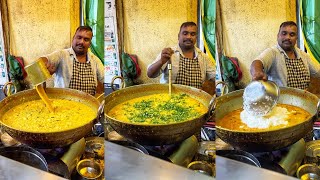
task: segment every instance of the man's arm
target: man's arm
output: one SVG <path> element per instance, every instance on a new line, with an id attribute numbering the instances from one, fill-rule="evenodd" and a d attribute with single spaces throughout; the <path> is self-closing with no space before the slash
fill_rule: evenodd
<path id="1" fill-rule="evenodd" d="M 162 66 L 170 60 L 171 56 L 174 52 L 171 48 L 164 48 L 161 53 L 161 58 L 155 62 L 150 65 L 147 70 L 147 74 L 149 78 L 153 78 L 157 77 L 158 73 Z"/>
<path id="2" fill-rule="evenodd" d="M 254 80 L 266 80 L 268 79 L 266 74 L 265 74 L 263 70 L 264 68 L 262 63 L 261 60 L 254 60 L 251 65 L 250 68 L 250 73 L 253 81 Z"/>
<path id="3" fill-rule="evenodd" d="M 42 57 L 38 58 L 38 60 L 42 59 L 46 65 L 47 68 L 51 75 L 54 74 L 57 68 L 55 67 L 53 63 L 50 63 L 48 59 L 45 57 Z"/>
<path id="4" fill-rule="evenodd" d="M 215 93 L 215 88 L 216 90 L 215 86 L 216 87 L 215 83 L 215 79 L 208 79 L 210 80 L 205 80 L 202 85 L 202 88 L 201 89 L 206 92 L 210 94 L 210 95 L 214 95 Z"/>

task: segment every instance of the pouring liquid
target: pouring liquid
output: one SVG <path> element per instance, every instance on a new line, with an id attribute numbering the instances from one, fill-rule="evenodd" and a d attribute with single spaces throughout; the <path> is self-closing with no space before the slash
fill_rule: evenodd
<path id="1" fill-rule="evenodd" d="M 54 112 L 54 109 L 51 102 L 48 97 L 43 88 L 41 84 L 36 86 L 36 90 L 38 93 L 43 102 L 45 103 L 47 108 L 48 108 L 50 112 Z"/>

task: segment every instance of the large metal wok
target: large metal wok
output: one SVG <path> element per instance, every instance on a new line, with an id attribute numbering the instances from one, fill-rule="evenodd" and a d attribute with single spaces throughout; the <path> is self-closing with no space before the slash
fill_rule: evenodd
<path id="1" fill-rule="evenodd" d="M 13 128 L 7 125 L 1 121 L 2 115 L 12 108 L 22 103 L 34 100 L 41 99 L 35 89 L 19 92 L 4 99 L 0 103 L 0 121 L 3 129 L 11 136 L 15 139 L 25 144 L 38 148 L 50 148 L 61 147 L 69 145 L 77 141 L 89 133 L 90 133 L 93 126 L 95 122 L 95 119 L 88 120 L 86 124 L 80 127 L 69 130 L 59 132 L 45 133 L 28 132 Z M 46 92 L 49 98 L 66 99 L 80 102 L 89 106 L 93 108 L 98 111 L 99 105 L 99 101 L 92 96 L 80 91 L 71 89 L 53 88 L 47 88 Z"/>
<path id="2" fill-rule="evenodd" d="M 317 96 L 313 94 L 303 90 L 293 88 L 289 88 L 281 87 L 280 90 L 280 95 L 278 103 L 293 105 L 301 108 L 305 110 L 310 113 L 312 117 L 303 121 L 299 124 L 289 127 L 270 131 L 252 132 L 243 132 L 231 130 L 220 126 L 216 126 L 216 135 L 224 141 L 228 143 L 234 147 L 244 150 L 252 152 L 259 152 L 276 150 L 290 145 L 296 142 L 300 139 L 304 137 L 307 133 L 312 131 L 313 125 L 314 120 L 316 120 L 319 109 L 319 100 Z M 215 116 L 216 122 L 219 122 L 225 115 L 234 110 L 241 108 L 243 105 L 243 100 L 242 96 L 244 91 L 242 90 L 238 90 L 222 96 L 217 98 L 215 102 Z"/>
<path id="3" fill-rule="evenodd" d="M 201 127 L 206 121 L 209 117 L 209 113 L 203 114 L 198 118 L 190 120 L 183 122 L 165 125 L 146 125 L 127 123 L 115 118 L 108 116 L 108 112 L 115 106 L 121 103 L 129 100 L 135 98 L 143 96 L 161 93 L 168 93 L 168 84 L 145 84 L 143 85 L 133 86 L 116 91 L 108 95 L 105 99 L 105 116 L 107 121 L 119 134 L 132 141 L 145 145 L 160 145 L 171 144 L 179 142 L 184 140 L 191 136 L 197 132 L 200 132 Z M 172 93 L 185 93 L 196 99 L 208 107 L 212 96 L 203 91 L 202 90 L 187 86 L 174 84 L 172 87 Z"/>

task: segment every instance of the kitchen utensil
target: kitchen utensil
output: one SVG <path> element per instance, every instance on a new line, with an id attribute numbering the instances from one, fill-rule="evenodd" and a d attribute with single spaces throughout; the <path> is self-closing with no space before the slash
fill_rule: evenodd
<path id="1" fill-rule="evenodd" d="M 306 146 L 305 155 L 305 159 L 304 159 L 306 164 L 310 164 L 314 163 L 318 165 L 320 165 L 320 140 L 315 140 L 307 142 L 305 146 Z"/>
<path id="2" fill-rule="evenodd" d="M 19 92 L 8 97 L 4 99 L 0 103 L 0 123 L 2 124 L 2 128 L 11 136 L 20 142 L 34 147 L 41 148 L 47 148 L 61 147 L 69 145 L 77 141 L 91 132 L 94 122 L 95 124 L 96 119 L 91 119 L 84 125 L 80 127 L 64 131 L 59 132 L 47 133 L 27 132 L 22 130 L 13 128 L 7 125 L 1 121 L 3 115 L 12 108 L 22 103 L 35 100 L 41 99 L 35 89 L 32 89 Z M 72 89 L 60 88 L 46 88 L 46 92 L 49 98 L 56 99 L 66 99 L 80 102 L 88 106 L 93 108 L 98 111 L 99 103 L 97 99 L 90 95 L 84 92 Z"/>
<path id="3" fill-rule="evenodd" d="M 24 67 L 26 71 L 28 76 L 27 76 L 30 80 L 33 85 L 36 86 L 40 84 L 41 84 L 47 80 L 52 77 L 46 66 L 43 58 L 39 58 L 39 59 L 30 64 Z"/>
<path id="4" fill-rule="evenodd" d="M 215 159 L 216 153 L 215 141 L 203 141 L 199 143 L 198 153 L 198 157 L 203 158 L 202 160 L 204 160 L 208 162 L 209 163 L 214 163 Z"/>
<path id="5" fill-rule="evenodd" d="M 170 60 L 168 63 L 168 68 L 169 78 L 168 76 L 169 84 L 169 95 L 171 95 L 172 89 L 172 63 L 173 59 L 172 55 L 173 56 L 177 53 L 179 53 L 179 52 L 178 50 L 174 50 L 174 53 L 171 55 Z M 177 54 L 179 55 L 181 54 Z"/>
<path id="6" fill-rule="evenodd" d="M 299 166 L 303 160 L 305 156 L 304 151 L 305 153 L 305 142 L 303 138 L 297 142 L 293 144 L 290 148 L 288 153 L 283 157 L 279 163 L 280 166 L 286 171 L 288 175 L 294 175 L 296 172 Z"/>
<path id="7" fill-rule="evenodd" d="M 188 168 L 196 172 L 197 172 L 211 176 L 215 175 L 214 174 L 214 170 L 213 165 L 210 164 L 204 161 L 195 161 L 188 164 L 187 168 Z"/>
<path id="8" fill-rule="evenodd" d="M 216 126 L 216 135 L 220 138 L 225 142 L 235 147 L 246 151 L 255 152 L 260 152 L 271 151 L 286 147 L 296 142 L 305 136 L 313 127 L 313 121 L 317 120 L 317 115 L 319 111 L 319 106 L 318 104 L 319 100 L 317 96 L 313 94 L 303 90 L 292 88 L 284 87 L 280 87 L 280 91 L 281 93 L 279 97 L 278 103 L 286 104 L 296 106 L 305 110 L 313 116 L 310 118 L 306 119 L 299 124 L 292 126 L 271 131 L 251 132 L 236 131 L 225 128 L 222 126 Z M 220 121 L 223 117 L 234 110 L 238 109 L 243 107 L 243 90 L 238 90 L 222 96 L 216 98 L 216 102 L 215 114 L 216 124 L 219 123 L 224 124 Z"/>
<path id="9" fill-rule="evenodd" d="M 104 159 L 104 138 L 102 137 L 97 137 L 93 136 L 95 137 L 89 137 L 85 138 L 85 152 L 84 156 L 87 158 L 91 158 Z"/>
<path id="10" fill-rule="evenodd" d="M 252 81 L 245 89 L 243 95 L 243 106 L 246 111 L 250 114 L 254 116 L 261 116 L 265 115 L 271 111 L 276 104 L 279 98 L 279 94 L 280 94 L 279 88 L 275 83 L 271 81 L 266 81 L 260 80 L 258 81 Z"/>
<path id="11" fill-rule="evenodd" d="M 77 164 L 76 168 L 77 172 L 82 178 L 84 180 L 94 179 L 95 180 L 100 178 L 102 174 L 103 170 L 98 163 L 91 159 L 83 159 Z"/>
<path id="12" fill-rule="evenodd" d="M 13 82 L 9 81 L 10 82 L 5 83 L 2 89 L 3 93 L 6 97 L 11 95 L 13 93 L 11 93 L 13 90 L 14 95 L 17 91 L 17 89 Z"/>
<path id="13" fill-rule="evenodd" d="M 197 139 L 194 135 L 190 137 L 182 142 L 177 150 L 171 154 L 169 158 L 172 163 L 186 167 L 188 166 L 188 165 L 192 160 L 197 151 L 198 147 L 198 143 Z"/>
<path id="14" fill-rule="evenodd" d="M 74 143 L 70 145 L 70 146 L 67 152 L 63 154 L 63 155 L 60 159 L 67 165 L 69 172 L 72 172 L 76 166 L 85 150 L 85 140 L 86 139 L 82 138 L 81 139 Z"/>
<path id="15" fill-rule="evenodd" d="M 168 65 L 169 77 L 169 94 L 171 97 L 172 89 L 172 76 L 171 78 L 172 74 L 172 66 L 171 61 Z"/>
<path id="16" fill-rule="evenodd" d="M 28 165 L 33 167 L 36 168 L 40 169 L 44 171 L 48 171 L 48 165 L 46 161 L 46 160 L 41 153 L 34 149 L 30 147 L 22 145 L 23 146 L 11 147 L 1 147 L 0 150 L 0 155 Z"/>
<path id="17" fill-rule="evenodd" d="M 298 178 L 300 178 L 302 180 L 319 180 L 320 178 L 320 169 L 314 164 L 305 164 L 301 166 L 298 169 L 296 174 Z"/>
<path id="18" fill-rule="evenodd" d="M 109 116 L 108 113 L 112 108 L 121 103 L 127 101 L 131 99 L 136 98 L 143 96 L 161 93 L 168 93 L 168 84 L 144 84 L 129 87 L 119 90 L 115 91 L 108 95 L 105 99 L 105 115 L 106 119 L 110 125 L 115 130 L 121 135 L 130 140 L 144 145 L 160 145 L 171 144 L 183 141 L 197 132 L 198 132 L 205 122 L 212 117 L 211 109 L 209 104 L 212 96 L 205 92 L 199 89 L 188 86 L 177 84 L 172 84 L 172 93 L 185 93 L 207 106 L 209 110 L 206 114 L 202 114 L 197 118 L 182 122 L 171 124 L 157 125 L 153 125 L 135 124 L 122 121 Z"/>

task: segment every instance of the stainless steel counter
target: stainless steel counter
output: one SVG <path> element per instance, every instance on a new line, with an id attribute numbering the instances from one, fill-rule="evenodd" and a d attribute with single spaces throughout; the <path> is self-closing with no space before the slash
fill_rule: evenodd
<path id="1" fill-rule="evenodd" d="M 216 161 L 216 179 L 219 180 L 258 180 L 268 180 L 272 179 L 277 180 L 296 180 L 298 179 L 290 176 L 288 176 L 272 171 L 266 169 L 260 168 L 236 161 L 222 157 L 217 156 Z"/>
<path id="2" fill-rule="evenodd" d="M 152 156 L 143 154 L 128 148 L 109 142 L 105 141 L 105 176 L 106 180 L 124 180 L 128 179 L 133 180 L 137 179 L 140 180 L 148 179 L 157 180 L 163 179 L 168 180 L 206 180 L 213 180 L 214 178 L 209 176 L 198 173 L 188 169 L 160 159 L 156 158 Z"/>
<path id="3" fill-rule="evenodd" d="M 105 141 L 105 174 L 106 180 L 110 179 L 114 180 L 137 179 L 150 179 L 154 180 L 163 179 L 169 180 L 173 179 L 186 180 L 212 180 L 215 178 L 194 172 L 190 170 L 148 155 L 143 154 L 138 152 L 113 143 Z M 272 179 L 283 180 L 297 180 L 297 178 L 285 175 L 272 171 L 266 169 L 260 168 L 229 159 L 223 157 L 217 156 L 216 161 L 216 180 L 268 180 Z"/>
<path id="4" fill-rule="evenodd" d="M 60 177 L 41 170 L 32 167 L 13 160 L 6 158 L 7 157 L 0 156 L 0 179 L 3 180 L 64 180 L 66 179 Z"/>

